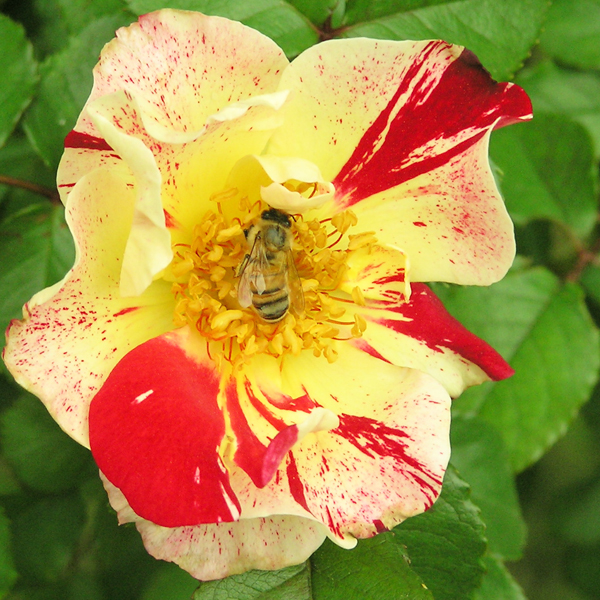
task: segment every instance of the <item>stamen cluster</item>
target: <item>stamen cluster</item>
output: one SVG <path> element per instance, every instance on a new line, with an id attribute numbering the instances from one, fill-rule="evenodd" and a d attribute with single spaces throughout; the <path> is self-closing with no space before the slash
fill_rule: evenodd
<path id="1" fill-rule="evenodd" d="M 253 308 L 241 308 L 237 302 L 237 287 L 236 270 L 248 251 L 244 231 L 268 206 L 261 201 L 249 206 L 248 200 L 232 188 L 212 197 L 218 209 L 208 211 L 193 229 L 191 243 L 174 245 L 174 259 L 170 268 L 170 276 L 173 280 L 172 290 L 176 300 L 174 323 L 177 327 L 189 325 L 197 329 L 207 341 L 207 351 L 220 368 L 226 360 L 236 369 L 256 354 L 267 354 L 277 358 L 307 350 L 332 362 L 337 358 L 336 342 L 361 336 L 367 326 L 364 318 L 356 312 L 350 320 L 343 320 L 349 305 L 365 305 L 360 288 L 355 287 L 351 295 L 338 289 L 345 276 L 350 255 L 359 249 L 374 246 L 377 241 L 371 232 L 348 236 L 348 230 L 357 224 L 357 216 L 350 210 L 340 212 L 330 219 L 305 221 L 302 215 L 295 215 L 292 226 L 294 238 L 292 251 L 304 294 L 305 309 L 302 315 L 289 313 L 278 323 L 266 323 Z M 237 196 L 239 204 L 238 216 L 230 220 L 224 214 L 222 203 L 235 201 Z"/>

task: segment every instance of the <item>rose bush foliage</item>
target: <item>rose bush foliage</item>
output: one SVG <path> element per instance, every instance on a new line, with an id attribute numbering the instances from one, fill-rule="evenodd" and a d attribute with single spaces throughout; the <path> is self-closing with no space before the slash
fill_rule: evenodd
<path id="1" fill-rule="evenodd" d="M 57 181 L 77 250 L 76 264 L 61 282 L 37 294 L 24 308 L 24 319 L 11 323 L 4 359 L 17 381 L 40 398 L 65 432 L 91 449 L 120 522 L 135 522 L 151 555 L 176 562 L 199 579 L 213 579 L 254 568 L 275 569 L 303 561 L 328 537 L 345 548 L 430 508 L 439 493 L 449 457 L 450 400 L 471 385 L 507 377 L 513 372 L 497 353 L 451 318 L 424 282 L 435 281 L 486 286 L 502 278 L 515 256 L 512 227 L 488 163 L 488 144 L 492 129 L 531 118 L 530 100 L 518 86 L 494 82 L 468 50 L 442 42 L 394 42 L 359 39 L 329 41 L 310 48 L 290 63 L 273 41 L 239 23 L 189 12 L 165 10 L 141 17 L 106 46 L 95 70 L 94 89 L 73 131 L 67 137 Z M 269 206 L 293 215 L 293 259 L 302 285 L 305 307 L 272 324 L 238 303 L 236 270 L 249 251 L 244 233 Z"/>

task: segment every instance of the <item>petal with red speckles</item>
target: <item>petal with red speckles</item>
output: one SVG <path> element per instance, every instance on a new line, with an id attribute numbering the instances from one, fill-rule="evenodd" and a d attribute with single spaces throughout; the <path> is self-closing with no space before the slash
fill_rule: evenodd
<path id="1" fill-rule="evenodd" d="M 490 170 L 487 156 L 488 134 L 494 128 L 531 118 L 531 103 L 521 88 L 512 84 L 494 82 L 471 53 L 458 46 L 438 41 L 401 43 L 366 39 L 332 40 L 309 49 L 292 62 L 282 78 L 281 87 L 295 92 L 286 108 L 286 124 L 275 133 L 267 150 L 275 154 L 283 152 L 304 158 L 318 164 L 324 177 L 334 184 L 339 208 L 353 207 L 360 220 L 356 230 L 375 231 L 382 242 L 401 248 L 411 260 L 413 281 L 439 280 L 459 283 L 485 285 L 502 277 L 512 262 L 514 247 L 512 227 Z"/>
<path id="2" fill-rule="evenodd" d="M 70 194 L 66 209 L 67 222 L 75 239 L 77 254 L 76 264 L 61 283 L 36 295 L 24 308 L 24 320 L 12 322 L 8 332 L 4 360 L 18 382 L 41 399 L 62 428 L 83 445 L 88 445 L 88 409 L 91 399 L 118 361 L 136 346 L 171 329 L 174 304 L 170 283 L 156 280 L 142 295 L 135 298 L 121 298 L 119 288 L 122 259 L 130 230 L 136 196 L 129 184 L 129 178 L 114 171 L 97 170 L 82 179 Z"/>

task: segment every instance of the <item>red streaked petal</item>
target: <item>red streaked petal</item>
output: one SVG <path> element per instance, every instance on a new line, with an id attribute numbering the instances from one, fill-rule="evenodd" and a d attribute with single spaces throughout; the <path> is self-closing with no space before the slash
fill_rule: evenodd
<path id="1" fill-rule="evenodd" d="M 399 304 L 391 302 L 374 302 L 360 312 L 369 323 L 363 338 L 350 342 L 372 356 L 402 366 L 407 366 L 427 372 L 445 385 L 453 397 L 459 395 L 467 386 L 482 382 L 487 378 L 496 381 L 510 377 L 514 372 L 508 363 L 487 343 L 467 330 L 462 324 L 449 314 L 439 299 L 425 284 L 412 284 L 412 294 L 409 303 Z"/>
<path id="2" fill-rule="evenodd" d="M 316 407 L 301 423 L 288 425 L 277 413 L 281 413 L 270 400 L 264 390 L 254 390 L 249 380 L 245 378 L 242 395 L 238 393 L 237 380 L 231 379 L 225 390 L 228 412 L 232 429 L 236 436 L 237 446 L 233 461 L 245 471 L 257 488 L 264 488 L 273 478 L 285 456 L 299 441 L 309 433 L 331 429 L 337 425 L 338 421 L 331 411 Z M 270 404 L 271 408 L 267 407 L 261 398 Z"/>
<path id="3" fill-rule="evenodd" d="M 182 329 L 153 339 L 132 350 L 119 362 L 93 400 L 90 407 L 90 444 L 96 462 L 109 481 L 121 490 L 136 514 L 166 528 L 214 522 L 231 522 L 239 518 L 240 506 L 229 484 L 229 478 L 218 452 L 225 430 L 224 418 L 218 404 L 219 378 L 212 365 L 194 346 L 192 354 L 187 329 Z"/>
<path id="4" fill-rule="evenodd" d="M 531 118 L 531 103 L 523 90 L 514 84 L 494 82 L 471 51 L 463 51 L 457 59 L 449 63 L 438 80 L 439 64 L 434 64 L 449 45 L 442 42 L 430 42 L 399 82 L 397 89 L 385 108 L 366 131 L 351 157 L 333 180 L 338 198 L 345 197 L 344 203 L 350 206 L 367 197 L 396 186 L 445 164 L 479 140 L 490 127 L 499 127 Z"/>

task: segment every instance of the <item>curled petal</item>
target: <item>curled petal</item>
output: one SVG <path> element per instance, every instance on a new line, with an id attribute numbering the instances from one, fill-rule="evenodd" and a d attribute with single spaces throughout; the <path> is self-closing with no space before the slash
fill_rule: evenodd
<path id="1" fill-rule="evenodd" d="M 171 237 L 166 227 L 161 195 L 162 178 L 152 153 L 141 140 L 121 132 L 103 113 L 103 104 L 112 104 L 112 97 L 98 99 L 87 108 L 96 126 L 107 142 L 120 156 L 131 170 L 135 178 L 137 196 L 131 228 L 124 254 L 120 282 L 120 291 L 124 297 L 140 295 L 152 283 L 154 276 L 164 269 L 172 260 Z"/>
<path id="2" fill-rule="evenodd" d="M 218 402 L 220 380 L 200 341 L 195 341 L 186 327 L 146 342 L 128 353 L 113 370 L 91 403 L 89 420 L 91 449 L 98 466 L 108 480 L 123 492 L 134 511 L 142 517 L 165 527 L 236 521 L 240 514 L 240 505 L 230 486 L 227 471 L 219 455 L 219 449 L 225 434 L 225 421 Z"/>

